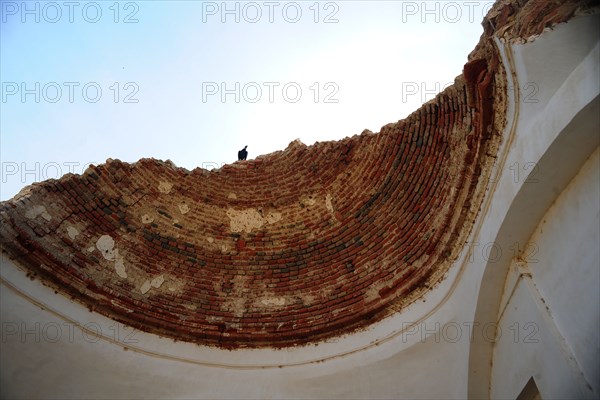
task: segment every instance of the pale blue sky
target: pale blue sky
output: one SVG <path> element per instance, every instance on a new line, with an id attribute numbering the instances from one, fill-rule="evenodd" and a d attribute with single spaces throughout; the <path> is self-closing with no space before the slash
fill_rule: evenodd
<path id="1" fill-rule="evenodd" d="M 172 160 L 176 165 L 190 169 L 201 166 L 209 169 L 236 161 L 237 151 L 247 144 L 250 158 L 284 149 L 296 137 L 309 145 L 317 141 L 335 140 L 360 133 L 364 128 L 377 132 L 384 124 L 404 118 L 457 76 L 482 33 L 481 20 L 493 2 L 323 1 L 224 2 L 178 1 L 75 1 L 66 6 L 64 1 L 1 1 L 0 68 L 2 87 L 0 134 L 2 173 L 1 200 L 7 200 L 28 184 L 74 170 L 81 174 L 84 163 L 103 163 L 108 157 L 130 162 L 147 157 Z M 232 92 L 221 99 L 222 84 Z M 234 12 L 224 15 L 224 7 Z M 23 99 L 23 89 L 31 90 Z M 263 95 L 257 100 L 257 87 Z M 270 103 L 269 88 L 273 90 Z"/>

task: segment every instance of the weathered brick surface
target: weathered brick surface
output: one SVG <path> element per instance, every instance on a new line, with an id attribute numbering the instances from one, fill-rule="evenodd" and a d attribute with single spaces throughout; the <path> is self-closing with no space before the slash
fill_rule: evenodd
<path id="1" fill-rule="evenodd" d="M 190 172 L 160 161 L 145 158 L 132 165 L 111 159 L 104 165 L 90 167 L 83 176 L 68 176 L 34 185 L 22 194 L 0 205 L 1 238 L 4 249 L 33 275 L 98 312 L 142 330 L 197 343 L 227 347 L 285 346 L 313 341 L 354 330 L 385 317 L 418 298 L 441 279 L 462 248 L 479 209 L 504 122 L 505 94 L 503 70 L 487 31 L 454 84 L 401 122 L 385 125 L 378 134 L 368 132 L 337 142 L 319 143 L 309 147 L 294 141 L 286 150 L 210 172 L 199 168 Z M 505 29 L 515 18 L 518 3 L 498 4 L 483 23 L 487 30 L 496 21 L 496 29 Z"/>

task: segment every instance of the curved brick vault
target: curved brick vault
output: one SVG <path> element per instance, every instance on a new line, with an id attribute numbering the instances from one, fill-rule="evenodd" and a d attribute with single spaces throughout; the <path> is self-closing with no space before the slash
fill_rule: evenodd
<path id="1" fill-rule="evenodd" d="M 503 71 L 491 37 L 500 30 L 513 39 L 541 32 L 548 21 L 559 22 L 572 15 L 576 2 L 565 2 L 564 10 L 547 14 L 542 2 L 531 2 L 518 12 L 527 12 L 531 23 L 520 23 L 512 2 L 497 2 L 484 21 L 484 34 L 455 84 L 402 121 L 384 126 L 378 134 L 368 132 L 337 142 L 318 143 L 308 147 L 297 141 L 283 151 L 209 171 L 197 168 L 191 172 L 168 163 L 144 158 L 133 165 L 110 159 L 106 164 L 90 167 L 82 176 L 72 175 L 34 185 L 0 206 L 1 238 L 4 250 L 35 277 L 98 312 L 139 329 L 180 340 L 224 347 L 290 346 L 350 332 L 381 319 L 417 299 L 440 280 L 463 247 L 479 209 L 487 185 L 490 168 L 500 141 L 506 107 Z"/>

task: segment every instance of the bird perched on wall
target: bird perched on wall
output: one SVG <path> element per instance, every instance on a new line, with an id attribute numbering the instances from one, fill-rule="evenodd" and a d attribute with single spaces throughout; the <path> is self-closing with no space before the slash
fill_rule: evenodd
<path id="1" fill-rule="evenodd" d="M 248 146 L 246 145 L 243 149 L 238 152 L 238 160 L 246 160 L 248 153 L 246 149 Z"/>

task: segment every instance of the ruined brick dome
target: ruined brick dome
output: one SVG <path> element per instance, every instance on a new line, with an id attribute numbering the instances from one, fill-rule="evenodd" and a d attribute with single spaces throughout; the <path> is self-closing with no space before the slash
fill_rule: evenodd
<path id="1" fill-rule="evenodd" d="M 91 167 L 82 175 L 72 175 L 34 185 L 0 206 L 1 236 L 4 250 L 34 277 L 102 314 L 141 330 L 179 340 L 222 347 L 289 346 L 346 334 L 374 323 L 418 299 L 441 279 L 462 248 L 481 204 L 488 180 L 489 168 L 499 143 L 504 113 L 504 78 L 490 39 L 484 37 L 456 83 L 404 120 L 386 125 L 376 134 L 367 131 L 346 140 L 305 145 L 296 141 L 283 151 L 209 171 L 200 168 L 190 171 L 148 158 L 131 164 L 109 159 L 106 164 Z"/>

